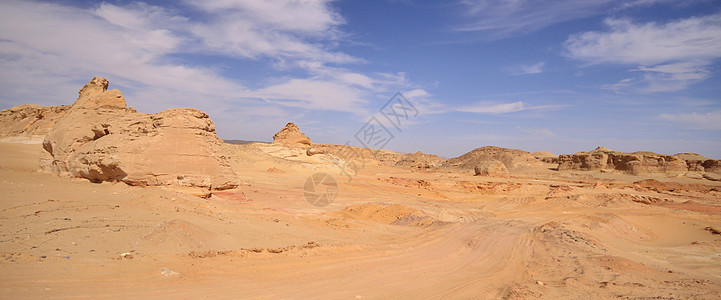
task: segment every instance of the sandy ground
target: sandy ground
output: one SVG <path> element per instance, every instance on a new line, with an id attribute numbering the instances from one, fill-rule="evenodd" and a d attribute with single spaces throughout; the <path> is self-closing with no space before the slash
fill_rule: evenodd
<path id="1" fill-rule="evenodd" d="M 0 298 L 246 298 L 265 299 L 290 298 L 369 299 L 428 298 L 510 299 L 671 298 L 720 299 L 721 287 L 721 183 L 685 178 L 641 177 L 595 172 L 556 172 L 551 165 L 525 170 L 508 178 L 476 177 L 469 173 L 445 171 L 417 171 L 367 164 L 350 183 L 327 159 L 292 154 L 270 155 L 284 150 L 250 145 L 234 146 L 234 167 L 244 182 L 238 190 L 216 193 L 208 200 L 157 187 L 131 187 L 121 183 L 91 183 L 86 180 L 64 178 L 36 171 L 40 145 L 1 143 L 0 155 Z M 304 199 L 304 185 L 308 176 L 325 171 L 338 181 L 338 195 L 329 206 L 314 207 Z"/>

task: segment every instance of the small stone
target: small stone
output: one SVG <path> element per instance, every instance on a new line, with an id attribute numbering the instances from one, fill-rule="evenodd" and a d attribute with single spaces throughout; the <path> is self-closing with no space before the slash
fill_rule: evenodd
<path id="1" fill-rule="evenodd" d="M 543 282 L 539 281 L 535 282 L 539 285 L 543 286 L 545 284 Z"/>
<path id="2" fill-rule="evenodd" d="M 177 272 L 167 268 L 162 268 L 161 270 L 161 274 L 167 277 L 175 276 L 179 276 L 181 274 Z"/>

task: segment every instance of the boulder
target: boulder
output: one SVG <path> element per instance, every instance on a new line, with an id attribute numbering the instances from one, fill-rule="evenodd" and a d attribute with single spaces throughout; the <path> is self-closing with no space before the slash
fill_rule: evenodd
<path id="1" fill-rule="evenodd" d="M 581 152 L 569 155 L 560 155 L 558 170 L 615 170 L 635 175 L 654 173 L 685 173 L 688 169 L 685 161 L 677 156 L 669 155 L 664 155 L 651 152 L 641 152 L 627 153 L 615 151 L 603 147 L 599 147 L 591 152 Z"/>
<path id="2" fill-rule="evenodd" d="M 498 161 L 504 164 L 508 171 L 512 171 L 520 167 L 539 166 L 543 164 L 528 152 L 520 150 L 503 148 L 492 146 L 487 146 L 485 147 L 477 148 L 461 156 L 447 160 L 443 165 L 445 167 L 473 170 L 477 166 L 482 163 L 488 161 Z"/>
<path id="3" fill-rule="evenodd" d="M 287 123 L 285 127 L 283 128 L 273 136 L 273 143 L 280 144 L 290 147 L 310 147 L 312 141 L 306 135 L 300 132 L 299 128 L 296 124 L 292 123 Z"/>
<path id="4" fill-rule="evenodd" d="M 202 191 L 219 190 L 237 187 L 239 183 L 230 165 L 229 157 L 225 154 L 222 141 L 216 136 L 214 124 L 205 112 L 190 108 L 169 109 L 155 114 L 138 113 L 134 109 L 125 107 L 125 100 L 119 90 L 107 90 L 108 80 L 96 77 L 81 89 L 79 97 L 64 116 L 58 120 L 43 142 L 40 164 L 41 169 L 68 176 L 86 178 L 94 182 L 121 181 L 130 185 L 149 186 L 163 186 L 198 189 Z"/>
<path id="5" fill-rule="evenodd" d="M 474 168 L 475 176 L 503 177 L 509 177 L 509 172 L 505 165 L 501 162 L 496 160 L 485 161 L 481 162 Z"/>

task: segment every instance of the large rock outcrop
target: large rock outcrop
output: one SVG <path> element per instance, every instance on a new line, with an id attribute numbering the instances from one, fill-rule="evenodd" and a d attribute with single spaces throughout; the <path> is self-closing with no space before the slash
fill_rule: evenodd
<path id="1" fill-rule="evenodd" d="M 111 181 L 121 181 L 130 185 L 149 186 L 166 186 L 198 189 L 202 191 L 219 190 L 237 187 L 238 180 L 230 166 L 229 158 L 225 153 L 221 140 L 216 136 L 214 124 L 205 112 L 190 108 L 171 109 L 154 114 L 137 113 L 133 108 L 128 108 L 120 90 L 107 90 L 108 81 L 97 76 L 80 90 L 78 99 L 55 124 L 43 142 L 40 164 L 41 169 L 68 176 L 86 178 L 94 182 Z"/>
<path id="2" fill-rule="evenodd" d="M 677 156 L 659 154 L 651 152 L 641 152 L 627 153 L 615 151 L 603 147 L 599 147 L 593 151 L 559 156 L 559 163 L 558 170 L 615 170 L 636 175 L 652 173 L 681 173 L 686 172 L 688 168 L 685 160 Z"/>
<path id="3" fill-rule="evenodd" d="M 45 107 L 40 105 L 24 104 L 0 111 L 0 141 L 4 141 L 28 143 L 42 143 L 43 139 L 53 128 L 57 120 L 63 116 L 71 107 L 66 105 Z"/>
<path id="4" fill-rule="evenodd" d="M 540 161 L 535 158 L 528 152 L 520 150 L 503 148 L 492 146 L 487 146 L 475 149 L 461 156 L 447 160 L 443 165 L 444 167 L 457 168 L 469 170 L 473 170 L 478 166 L 489 161 L 497 161 L 503 163 L 507 170 L 511 171 L 518 168 L 543 165 Z"/>
<path id="5" fill-rule="evenodd" d="M 299 128 L 296 124 L 292 123 L 287 123 L 285 127 L 283 128 L 273 136 L 273 143 L 280 144 L 290 147 L 309 147 L 311 144 L 311 140 L 304 133 L 300 132 Z"/>

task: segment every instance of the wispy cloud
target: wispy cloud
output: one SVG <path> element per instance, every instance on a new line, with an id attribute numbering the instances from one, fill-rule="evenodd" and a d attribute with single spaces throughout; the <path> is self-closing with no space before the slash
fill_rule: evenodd
<path id="1" fill-rule="evenodd" d="M 604 22 L 610 30 L 604 32 L 592 31 L 571 36 L 563 43 L 568 57 L 592 64 L 601 64 L 605 63 L 638 65 L 629 71 L 640 73 L 637 77 L 627 78 L 605 87 L 619 91 L 633 89 L 643 92 L 658 92 L 682 90 L 692 84 L 706 79 L 710 73 L 708 66 L 716 59 L 721 58 L 721 13 L 703 17 L 694 17 L 661 24 L 653 23 L 638 24 L 626 19 L 608 19 Z"/>
<path id="2" fill-rule="evenodd" d="M 457 111 L 465 112 L 478 113 L 482 113 L 501 114 L 508 113 L 517 112 L 529 109 L 530 108 L 526 107 L 522 101 L 515 102 L 509 103 L 487 104 L 483 103 L 475 105 L 462 107 L 457 109 Z"/>
<path id="3" fill-rule="evenodd" d="M 463 10 L 463 14 L 467 22 L 457 30 L 463 31 L 478 32 L 484 37 L 492 40 L 530 33 L 558 23 L 599 15 L 604 13 L 622 10 L 635 7 L 646 7 L 660 3 L 685 3 L 681 0 L 639 0 L 633 1 L 611 0 L 578 1 L 570 0 L 542 0 L 538 1 L 526 0 L 460 0 L 459 3 Z"/>
<path id="4" fill-rule="evenodd" d="M 546 65 L 545 62 L 539 62 L 534 64 L 528 65 L 520 65 L 509 68 L 509 73 L 512 75 L 521 75 L 538 74 L 544 72 L 544 69 Z"/>
<path id="5" fill-rule="evenodd" d="M 592 1 L 532 1 L 518 0 L 514 1 L 500 0 L 464 0 L 460 2 L 466 17 L 469 21 L 466 25 L 460 27 L 458 30 L 478 32 L 490 39 L 498 39 L 533 32 L 554 24 L 597 14 L 600 10 L 610 9 L 615 1 L 610 0 Z"/>
<path id="6" fill-rule="evenodd" d="M 664 114 L 660 115 L 660 118 L 665 120 L 679 123 L 686 127 L 691 129 L 708 130 L 721 130 L 721 111 L 712 111 L 714 112 L 702 113 L 695 113 L 697 112 L 682 114 Z"/>

